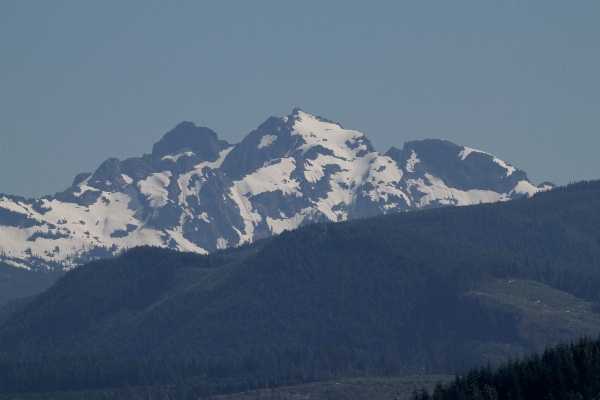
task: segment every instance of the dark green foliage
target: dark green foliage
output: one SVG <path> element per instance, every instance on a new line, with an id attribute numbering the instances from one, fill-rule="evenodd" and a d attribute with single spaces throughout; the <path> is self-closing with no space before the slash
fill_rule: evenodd
<path id="1" fill-rule="evenodd" d="M 458 399 L 522 399 L 533 400 L 564 399 L 598 399 L 600 395 L 600 339 L 594 340 L 583 338 L 575 343 L 564 343 L 545 350 L 542 356 L 535 354 L 522 360 L 509 360 L 494 371 L 488 366 L 477 369 L 471 369 L 468 374 L 456 377 L 454 382 L 444 385 L 438 384 L 431 395 L 426 389 L 413 394 L 412 400 L 423 399 L 449 400 Z"/>
<path id="2" fill-rule="evenodd" d="M 20 297 L 31 296 L 41 292 L 53 284 L 58 278 L 64 274 L 63 272 L 47 271 L 30 271 L 23 268 L 19 268 L 0 261 L 0 304 L 5 303 L 6 301 Z"/>
<path id="3" fill-rule="evenodd" d="M 341 376 L 395 375 L 407 373 L 457 372 L 489 359 L 528 354 L 543 349 L 544 337 L 559 337 L 564 319 L 532 319 L 533 308 L 518 308 L 527 299 L 508 297 L 499 299 L 495 288 L 513 278 L 535 282 L 535 290 L 543 294 L 553 293 L 549 286 L 586 300 L 586 311 L 600 304 L 600 277 L 593 267 L 598 254 L 598 189 L 593 182 L 584 187 L 573 185 L 525 200 L 500 204 L 444 209 L 340 223 L 315 224 L 249 245 L 205 256 L 151 247 L 134 248 L 116 259 L 95 261 L 68 272 L 47 291 L 31 299 L 14 302 L 0 311 L 0 392 L 34 390 L 38 393 L 75 391 L 132 388 L 129 398 L 144 398 L 143 391 L 150 387 L 173 398 L 187 398 L 293 384 Z M 600 320 L 591 310 L 584 321 L 596 335 L 600 329 Z M 480 387 L 477 395 L 493 399 L 492 385 Z M 491 365 L 480 373 L 493 376 Z M 425 398 L 430 394 L 422 390 L 414 396 Z"/>
<path id="4" fill-rule="evenodd" d="M 516 310 L 503 308 L 490 309 L 480 299 L 463 295 L 470 290 L 486 290 L 493 278 L 519 277 L 541 281 L 554 286 L 568 286 L 589 300 L 597 301 L 598 279 L 570 273 L 566 282 L 564 272 L 552 265 L 528 261 L 512 255 L 430 237 L 407 228 L 390 219 L 371 219 L 338 224 L 317 224 L 283 234 L 260 245 L 204 256 L 157 248 L 142 247 L 131 250 L 117 259 L 92 262 L 69 272 L 50 289 L 10 315 L 0 326 L 0 349 L 3 355 L 15 357 L 48 355 L 111 354 L 120 357 L 174 357 L 185 359 L 234 356 L 251 352 L 268 355 L 287 347 L 316 349 L 325 348 L 364 352 L 375 358 L 382 354 L 398 363 L 397 371 L 454 372 L 480 360 L 469 348 L 473 342 L 513 343 L 527 350 L 536 350 L 536 343 L 520 336 L 517 325 L 520 317 Z"/>
<path id="5" fill-rule="evenodd" d="M 600 273 L 600 184 L 600 180 L 579 182 L 536 194 L 531 199 L 522 199 L 501 203 L 486 204 L 464 207 L 448 207 L 440 209 L 391 215 L 382 218 L 392 218 L 400 223 L 425 233 L 437 235 L 461 242 L 467 242 L 483 247 L 497 249 L 544 261 L 581 271 Z"/>
<path id="6" fill-rule="evenodd" d="M 215 395 L 301 384 L 318 380 L 324 380 L 346 376 L 364 376 L 368 372 L 380 376 L 396 374 L 397 363 L 384 357 L 374 359 L 367 354 L 330 348 L 316 351 L 304 349 L 287 349 L 264 357 L 253 354 L 201 361 L 183 361 L 175 359 L 118 359 L 106 356 L 79 356 L 16 360 L 0 359 L 0 393 L 39 393 L 93 390 L 100 392 L 105 389 L 130 387 L 147 388 L 156 393 L 157 386 L 172 385 L 186 395 L 181 398 Z"/>

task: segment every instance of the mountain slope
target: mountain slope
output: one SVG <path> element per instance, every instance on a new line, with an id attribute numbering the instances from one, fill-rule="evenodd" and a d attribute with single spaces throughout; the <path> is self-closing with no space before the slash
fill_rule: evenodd
<path id="1" fill-rule="evenodd" d="M 510 361 L 495 370 L 488 367 L 472 368 L 467 375 L 458 376 L 451 382 L 444 384 L 438 383 L 431 395 L 424 387 L 420 392 L 415 390 L 411 398 L 417 400 L 433 398 L 438 399 L 484 398 L 499 399 L 520 398 L 534 400 L 557 399 L 596 399 L 600 390 L 600 339 L 580 338 L 576 343 L 562 343 L 546 350 L 542 354 L 520 360 Z"/>
<path id="2" fill-rule="evenodd" d="M 593 307 L 600 301 L 597 291 L 598 278 L 571 273 L 567 290 L 586 299 L 572 302 L 586 316 L 580 320 L 548 302 L 548 310 L 560 316 L 540 328 L 530 309 L 523 306 L 523 292 L 516 292 L 500 305 L 494 301 L 495 286 L 514 278 L 536 280 L 540 296 L 573 298 L 550 287 L 563 283 L 564 272 L 551 266 L 528 261 L 513 255 L 431 237 L 406 228 L 389 218 L 362 220 L 337 224 L 315 224 L 253 245 L 251 249 L 239 248 L 204 256 L 156 248 L 136 248 L 113 260 L 96 261 L 70 271 L 51 288 L 8 316 L 0 326 L 0 353 L 4 356 L 29 356 L 77 354 L 113 354 L 119 356 L 219 357 L 249 353 L 266 354 L 291 348 L 316 350 L 330 348 L 361 352 L 376 358 L 381 355 L 392 358 L 406 371 L 455 371 L 469 364 L 539 349 L 555 340 L 600 331 L 600 320 Z M 571 323 L 572 329 L 561 331 L 561 326 Z"/>
<path id="3" fill-rule="evenodd" d="M 0 260 L 17 267 L 40 269 L 67 269 L 99 257 L 115 256 L 125 249 L 140 245 L 152 245 L 203 253 L 247 243 L 318 221 L 336 221 L 450 205 L 462 205 L 501 201 L 530 195 L 540 190 L 529 183 L 525 173 L 486 153 L 440 140 L 426 140 L 406 143 L 401 151 L 392 147 L 385 155 L 378 154 L 363 134 L 296 109 L 291 115 L 281 118 L 271 117 L 234 146 L 218 139 L 216 133 L 188 122 L 181 123 L 154 145 L 151 154 L 125 160 L 108 159 L 93 173 L 78 174 L 68 190 L 38 199 L 28 199 L 0 194 Z"/>
<path id="4" fill-rule="evenodd" d="M 442 210 L 430 210 L 418 213 L 405 213 L 389 216 L 397 222 L 425 233 L 442 236 L 449 239 L 504 251 L 543 261 L 547 261 L 576 270 L 600 273 L 600 202 L 600 180 L 579 182 L 537 194 L 531 198 L 502 203 L 480 205 L 469 207 L 446 208 Z"/>

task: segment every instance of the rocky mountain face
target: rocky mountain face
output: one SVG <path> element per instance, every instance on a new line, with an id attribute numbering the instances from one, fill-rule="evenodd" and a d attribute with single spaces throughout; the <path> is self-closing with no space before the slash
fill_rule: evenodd
<path id="1" fill-rule="evenodd" d="M 0 260 L 12 265 L 27 268 L 70 268 L 97 257 L 115 255 L 127 248 L 146 244 L 204 253 L 243 244 L 317 221 L 338 221 L 443 206 L 502 201 L 530 195 L 544 188 L 535 188 L 524 173 L 487 153 L 441 140 L 407 141 L 402 149 L 392 148 L 381 156 L 363 134 L 323 118 L 309 115 L 296 108 L 291 115 L 282 118 L 270 117 L 236 146 L 219 139 L 214 131 L 186 122 L 179 124 L 154 145 L 151 154 L 122 161 L 110 157 L 93 173 L 77 174 L 71 187 L 62 192 L 35 200 L 0 194 Z"/>

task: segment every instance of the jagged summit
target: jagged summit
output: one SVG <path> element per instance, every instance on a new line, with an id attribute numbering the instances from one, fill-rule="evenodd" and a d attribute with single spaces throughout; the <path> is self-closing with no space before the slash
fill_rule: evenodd
<path id="1" fill-rule="evenodd" d="M 7 239 L 0 243 L 1 259 L 14 265 L 29 268 L 47 267 L 70 268 L 93 257 L 114 255 L 126 248 L 146 244 L 204 253 L 249 242 L 316 221 L 335 221 L 450 205 L 464 205 L 507 200 L 532 194 L 540 190 L 529 182 L 525 173 L 487 153 L 441 140 L 410 141 L 381 155 L 361 132 L 344 128 L 338 123 L 294 109 L 287 117 L 270 117 L 235 146 L 218 139 L 216 132 L 187 121 L 179 124 L 154 145 L 152 153 L 124 160 L 109 158 L 92 173 L 79 174 L 65 191 L 38 199 L 26 199 L 4 195 L 0 196 L 0 234 Z"/>
<path id="2" fill-rule="evenodd" d="M 220 151 L 230 146 L 225 140 L 219 140 L 216 133 L 209 128 L 201 127 L 196 127 L 194 123 L 190 122 L 182 122 L 169 132 L 164 135 L 162 139 L 153 146 L 152 155 L 159 157 L 163 157 L 169 155 L 173 155 L 187 151 L 192 152 L 197 155 L 208 161 L 213 161 L 217 159 Z"/>
<path id="3" fill-rule="evenodd" d="M 405 166 L 405 170 L 410 173 L 420 175 L 428 174 L 439 177 L 445 185 L 465 191 L 471 190 L 482 189 L 503 193 L 507 193 L 521 181 L 528 181 L 526 173 L 515 168 L 487 153 L 454 144 L 448 141 L 440 139 L 425 139 L 425 140 L 406 142 L 400 157 L 395 159 L 400 164 Z M 413 162 L 414 157 L 418 157 L 419 162 Z"/>

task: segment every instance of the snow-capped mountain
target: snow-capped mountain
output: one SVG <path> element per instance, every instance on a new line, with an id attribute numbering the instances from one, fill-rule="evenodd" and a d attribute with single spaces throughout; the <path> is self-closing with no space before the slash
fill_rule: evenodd
<path id="1" fill-rule="evenodd" d="M 529 182 L 525 173 L 487 153 L 440 140 L 424 140 L 405 143 L 401 150 L 392 147 L 384 156 L 375 151 L 367 138 L 360 132 L 346 129 L 334 122 L 307 114 L 296 108 L 291 115 L 281 118 L 271 117 L 248 135 L 240 144 L 232 145 L 218 139 L 216 133 L 188 122 L 179 124 L 154 145 L 151 154 L 125 160 L 109 158 L 93 173 L 78 174 L 68 190 L 35 200 L 0 194 L 0 261 L 27 268 L 69 268 L 95 257 L 115 255 L 126 248 L 147 244 L 203 253 L 250 242 L 315 221 L 337 221 L 433 207 L 503 201 L 532 194 L 539 190 Z"/>

